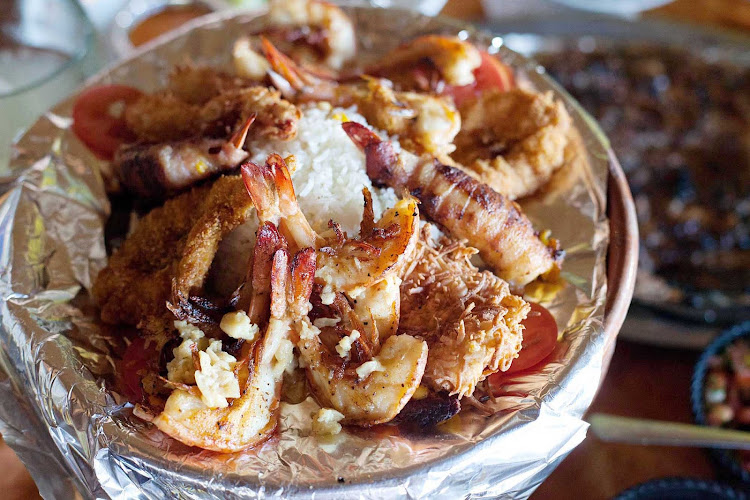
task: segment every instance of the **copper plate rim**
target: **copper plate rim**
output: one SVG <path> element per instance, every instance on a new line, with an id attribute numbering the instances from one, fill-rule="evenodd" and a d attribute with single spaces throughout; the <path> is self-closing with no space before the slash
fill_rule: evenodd
<path id="1" fill-rule="evenodd" d="M 614 154 L 610 150 L 607 204 L 607 213 L 609 218 L 610 238 L 607 259 L 607 291 L 604 322 L 604 328 L 608 338 L 612 338 L 607 349 L 608 359 L 611 358 L 616 337 L 626 317 L 634 292 L 639 250 L 639 235 L 634 202 L 624 173 Z"/>

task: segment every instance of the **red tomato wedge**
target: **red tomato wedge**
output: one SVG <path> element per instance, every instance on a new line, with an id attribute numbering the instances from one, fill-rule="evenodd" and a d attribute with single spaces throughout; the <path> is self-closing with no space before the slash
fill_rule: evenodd
<path id="1" fill-rule="evenodd" d="M 156 361 L 156 351 L 152 348 L 147 348 L 144 339 L 140 337 L 135 337 L 125 351 L 118 365 L 118 370 L 120 377 L 120 385 L 124 395 L 131 401 L 141 401 L 144 395 L 141 381 L 146 369 L 150 368 Z"/>
<path id="2" fill-rule="evenodd" d="M 496 377 L 514 373 L 533 367 L 545 359 L 554 349 L 556 345 L 558 332 L 555 320 L 551 313 L 545 307 L 530 301 L 531 309 L 526 319 L 522 322 L 524 326 L 522 347 L 518 357 L 512 362 L 511 366 L 507 371 L 495 373 L 492 377 Z"/>
<path id="3" fill-rule="evenodd" d="M 123 85 L 105 85 L 84 90 L 75 101 L 72 114 L 73 118 L 72 130 L 85 145 L 100 158 L 110 160 L 121 143 L 133 138 L 128 130 L 123 116 L 125 107 L 136 100 L 142 95 L 141 91 L 135 88 Z"/>
<path id="4" fill-rule="evenodd" d="M 512 69 L 485 51 L 480 51 L 482 60 L 480 66 L 474 70 L 475 82 L 471 84 L 463 86 L 447 86 L 442 93 L 452 96 L 457 106 L 472 97 L 474 97 L 485 90 L 495 88 L 504 91 L 511 89 L 515 86 L 515 81 Z"/>

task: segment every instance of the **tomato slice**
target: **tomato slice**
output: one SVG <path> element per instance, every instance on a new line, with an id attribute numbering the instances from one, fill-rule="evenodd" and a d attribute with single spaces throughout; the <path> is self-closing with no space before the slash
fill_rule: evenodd
<path id="1" fill-rule="evenodd" d="M 118 370 L 120 377 L 120 384 L 122 392 L 129 400 L 134 402 L 143 400 L 144 394 L 141 381 L 146 371 L 154 365 L 156 358 L 156 351 L 151 347 L 146 347 L 145 339 L 136 336 L 128 346 L 118 364 Z"/>
<path id="2" fill-rule="evenodd" d="M 558 330 L 554 317 L 545 307 L 530 301 L 531 309 L 528 316 L 522 323 L 524 327 L 522 347 L 518 357 L 512 363 L 510 368 L 504 372 L 498 372 L 494 376 L 515 373 L 535 366 L 545 359 L 555 348 L 557 340 Z"/>
<path id="3" fill-rule="evenodd" d="M 485 90 L 494 88 L 506 91 L 514 87 L 515 83 L 513 72 L 511 68 L 503 63 L 495 57 L 484 51 L 480 51 L 481 55 L 481 65 L 474 70 L 475 82 L 471 84 L 463 86 L 447 86 L 442 93 L 452 96 L 457 106 L 459 106 L 465 101 L 477 95 Z"/>
<path id="4" fill-rule="evenodd" d="M 133 138 L 127 127 L 124 118 L 124 108 L 142 95 L 141 91 L 135 88 L 123 85 L 105 85 L 84 90 L 75 101 L 72 112 L 73 122 L 72 130 L 85 145 L 100 158 L 110 160 L 119 146 L 124 142 Z"/>

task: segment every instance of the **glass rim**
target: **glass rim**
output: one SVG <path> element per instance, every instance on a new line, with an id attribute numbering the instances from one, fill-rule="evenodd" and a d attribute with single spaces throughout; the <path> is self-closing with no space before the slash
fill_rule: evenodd
<path id="1" fill-rule="evenodd" d="M 34 89 L 55 78 L 83 60 L 94 48 L 96 33 L 94 26 L 78 1 L 74 0 L 70 0 L 74 15 L 78 17 L 81 21 L 85 30 L 84 41 L 82 48 L 74 52 L 70 58 L 52 72 L 42 77 L 32 80 L 28 83 L 7 93 L 0 92 L 0 100 L 16 96 L 20 94 Z"/>

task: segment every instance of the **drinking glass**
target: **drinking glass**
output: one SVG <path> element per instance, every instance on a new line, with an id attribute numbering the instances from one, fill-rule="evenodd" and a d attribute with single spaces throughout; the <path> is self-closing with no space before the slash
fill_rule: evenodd
<path id="1" fill-rule="evenodd" d="M 0 0 L 0 170 L 7 168 L 11 155 L 11 144 L 40 114 L 73 92 L 96 67 L 95 30 L 76 0 Z"/>

